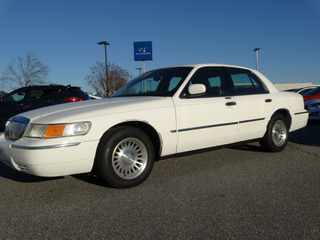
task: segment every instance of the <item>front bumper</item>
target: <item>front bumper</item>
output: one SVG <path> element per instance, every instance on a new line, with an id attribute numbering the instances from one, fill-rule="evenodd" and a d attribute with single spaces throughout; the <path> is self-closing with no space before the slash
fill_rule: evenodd
<path id="1" fill-rule="evenodd" d="M 0 134 L 0 160 L 6 165 L 19 171 L 38 176 L 47 177 L 53 177 L 70 175 L 74 174 L 90 172 L 92 169 L 96 152 L 98 141 L 79 141 L 82 139 L 71 138 L 47 139 L 49 140 L 40 139 L 22 138 L 16 141 L 12 142 L 5 139 L 4 134 Z"/>

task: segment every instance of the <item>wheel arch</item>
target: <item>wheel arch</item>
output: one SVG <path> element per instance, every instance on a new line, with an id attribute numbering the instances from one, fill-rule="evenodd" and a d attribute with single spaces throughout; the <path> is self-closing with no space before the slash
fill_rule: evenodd
<path id="1" fill-rule="evenodd" d="M 270 119 L 271 120 L 275 115 L 280 114 L 282 115 L 287 119 L 288 129 L 289 130 L 291 126 L 292 120 L 292 118 L 290 114 L 289 110 L 282 108 L 284 109 L 279 109 L 273 113 L 273 114 Z"/>
<path id="2" fill-rule="evenodd" d="M 160 157 L 161 151 L 162 150 L 161 145 L 161 138 L 157 131 L 156 131 L 154 127 L 147 123 L 142 121 L 126 121 L 128 122 L 123 122 L 115 125 L 110 128 L 104 133 L 100 139 L 99 146 L 101 142 L 102 142 L 106 139 L 110 137 L 109 136 L 116 128 L 127 127 L 134 127 L 139 129 L 145 132 L 150 138 L 154 147 L 156 160 Z M 98 147 L 97 151 L 100 148 Z"/>

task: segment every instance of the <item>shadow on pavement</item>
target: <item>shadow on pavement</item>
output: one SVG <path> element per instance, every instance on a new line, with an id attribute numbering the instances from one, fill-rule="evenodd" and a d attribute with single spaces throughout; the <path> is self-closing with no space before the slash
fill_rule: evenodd
<path id="1" fill-rule="evenodd" d="M 307 126 L 306 127 L 290 133 L 289 138 L 289 142 L 310 146 L 316 146 L 320 147 L 320 121 L 309 121 Z M 257 143 L 248 143 L 246 144 L 241 144 L 238 146 L 232 147 L 239 150 L 252 151 L 263 151 Z"/>
<path id="2" fill-rule="evenodd" d="M 307 126 L 306 127 L 296 131 L 290 133 L 289 141 L 295 143 L 311 146 L 320 146 L 320 122 L 318 121 L 309 121 Z"/>
<path id="3" fill-rule="evenodd" d="M 255 143 L 245 143 L 241 144 L 231 147 L 231 148 L 244 151 L 257 152 L 263 152 L 264 150 L 260 147 L 259 143 L 253 142 Z"/>
<path id="4" fill-rule="evenodd" d="M 73 177 L 84 182 L 95 185 L 105 187 L 111 187 L 107 185 L 98 177 L 98 176 L 91 173 L 86 173 L 88 174 L 84 173 L 86 174 L 80 174 L 72 175 L 72 177 Z"/>

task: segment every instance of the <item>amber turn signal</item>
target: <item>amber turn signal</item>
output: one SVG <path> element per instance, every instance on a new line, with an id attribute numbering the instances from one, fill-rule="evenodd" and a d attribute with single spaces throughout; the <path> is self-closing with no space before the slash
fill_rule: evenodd
<path id="1" fill-rule="evenodd" d="M 56 137 L 63 136 L 64 130 L 66 126 L 64 125 L 51 125 L 50 127 L 49 125 L 43 136 L 44 137 Z"/>

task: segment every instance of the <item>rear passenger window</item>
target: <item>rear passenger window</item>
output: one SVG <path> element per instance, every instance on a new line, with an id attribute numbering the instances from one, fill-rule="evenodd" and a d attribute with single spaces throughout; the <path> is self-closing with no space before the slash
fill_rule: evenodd
<path id="1" fill-rule="evenodd" d="M 234 87 L 234 91 L 235 95 L 243 95 L 260 94 L 269 93 L 261 82 L 260 79 L 249 71 L 246 70 L 229 68 L 228 70 L 232 79 Z"/>
<path id="2" fill-rule="evenodd" d="M 45 89 L 35 89 L 30 91 L 30 99 L 39 99 L 43 97 L 57 93 L 59 89 L 52 88 L 48 89 L 43 88 Z"/>
<path id="3" fill-rule="evenodd" d="M 44 92 L 43 90 L 39 89 L 35 90 L 31 90 L 30 93 L 30 99 L 38 99 L 43 96 Z"/>

